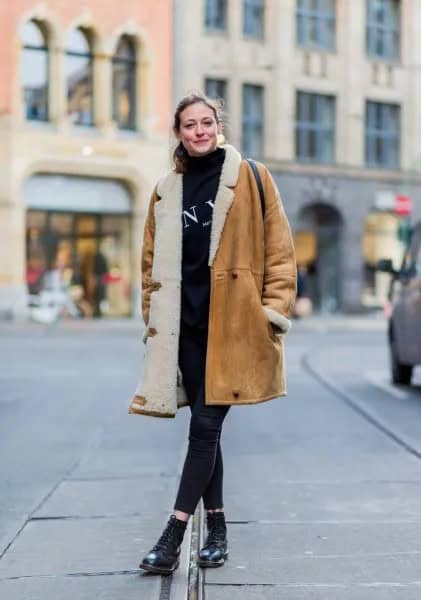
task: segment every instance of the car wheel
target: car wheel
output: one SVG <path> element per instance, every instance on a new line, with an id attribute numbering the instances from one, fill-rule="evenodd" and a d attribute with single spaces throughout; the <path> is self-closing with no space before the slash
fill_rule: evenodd
<path id="1" fill-rule="evenodd" d="M 391 361 L 392 381 L 396 384 L 409 385 L 411 382 L 413 367 L 412 365 L 403 364 L 399 362 L 399 357 L 397 351 L 396 342 L 392 334 L 390 341 L 390 357 Z"/>

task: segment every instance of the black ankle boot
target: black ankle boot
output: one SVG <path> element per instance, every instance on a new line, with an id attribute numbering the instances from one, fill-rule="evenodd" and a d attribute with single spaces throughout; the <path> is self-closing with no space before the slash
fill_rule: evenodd
<path id="1" fill-rule="evenodd" d="M 187 522 L 176 519 L 175 515 L 171 515 L 167 525 L 157 543 L 147 555 L 143 559 L 139 566 L 140 568 L 153 573 L 168 575 L 175 571 L 179 565 L 180 548 L 186 528 Z"/>
<path id="2" fill-rule="evenodd" d="M 228 557 L 227 542 L 227 532 L 224 512 L 207 512 L 207 529 L 208 533 L 205 544 L 199 553 L 198 565 L 202 567 L 217 567 L 222 566 Z"/>

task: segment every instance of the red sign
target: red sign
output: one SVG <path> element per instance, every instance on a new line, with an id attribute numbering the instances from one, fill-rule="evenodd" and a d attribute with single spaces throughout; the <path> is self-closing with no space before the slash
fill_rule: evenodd
<path id="1" fill-rule="evenodd" d="M 395 213 L 402 216 L 406 216 L 411 214 L 412 208 L 412 201 L 410 197 L 402 195 L 397 195 L 395 201 Z"/>

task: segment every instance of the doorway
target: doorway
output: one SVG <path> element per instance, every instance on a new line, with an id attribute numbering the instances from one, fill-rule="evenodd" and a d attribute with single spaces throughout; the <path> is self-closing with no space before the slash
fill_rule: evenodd
<path id="1" fill-rule="evenodd" d="M 294 237 L 297 255 L 297 262 L 306 280 L 305 286 L 307 294 L 311 299 L 316 310 L 323 313 L 332 313 L 340 309 L 341 301 L 340 295 L 341 243 L 341 235 L 343 220 L 341 215 L 335 207 L 322 203 L 316 203 L 303 207 L 299 214 L 298 226 Z"/>

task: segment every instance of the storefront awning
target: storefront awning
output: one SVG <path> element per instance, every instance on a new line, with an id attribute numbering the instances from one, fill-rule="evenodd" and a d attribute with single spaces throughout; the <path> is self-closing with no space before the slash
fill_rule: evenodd
<path id="1" fill-rule="evenodd" d="M 120 181 L 107 179 L 51 174 L 37 174 L 30 177 L 23 185 L 23 196 L 26 206 L 30 209 L 114 214 L 129 214 L 131 210 L 131 198 L 128 190 Z"/>

